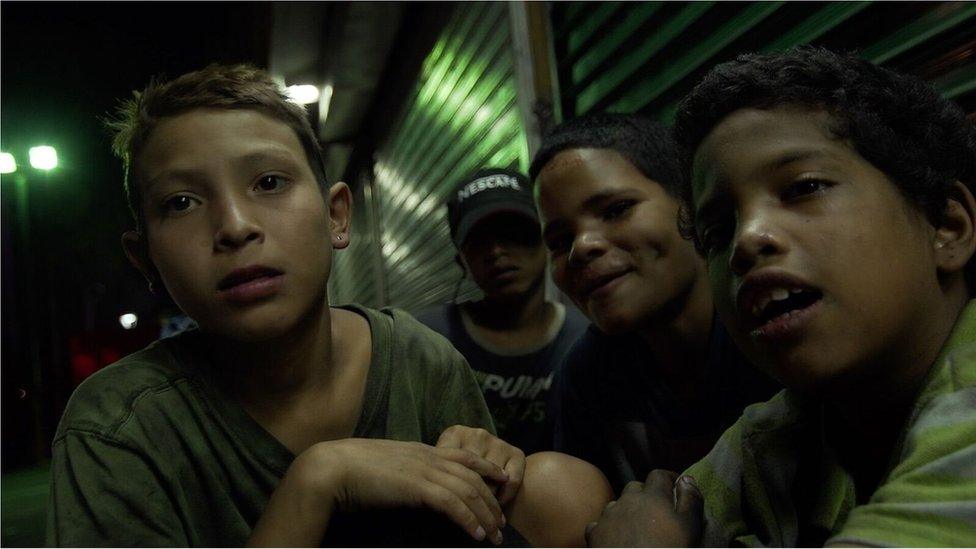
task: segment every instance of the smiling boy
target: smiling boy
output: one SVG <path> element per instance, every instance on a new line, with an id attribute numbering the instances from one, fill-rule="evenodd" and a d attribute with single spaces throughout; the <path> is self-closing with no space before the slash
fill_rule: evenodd
<path id="1" fill-rule="evenodd" d="M 973 185 L 976 181 L 976 131 L 960 109 L 923 83 L 850 56 L 805 47 L 780 55 L 747 55 L 713 69 L 682 104 L 675 129 L 687 153 L 691 180 L 682 192 L 688 208 L 690 234 L 705 256 L 717 310 L 744 354 L 788 387 L 767 403 L 750 407 L 703 461 L 693 466 L 679 484 L 654 482 L 632 487 L 589 533 L 593 545 L 694 543 L 701 536 L 703 545 L 817 546 L 821 545 L 968 546 L 976 543 L 976 312 L 972 301 L 971 259 L 976 245 Z M 704 529 L 698 513 L 699 497 L 704 497 Z M 638 517 L 663 517 L 653 525 Z"/>
<path id="2" fill-rule="evenodd" d="M 772 395 L 772 387 L 738 354 L 715 317 L 704 264 L 691 243 L 681 237 L 677 229 L 679 157 L 668 129 L 638 116 L 596 113 L 557 125 L 545 138 L 531 168 L 554 281 L 594 324 L 572 348 L 557 380 L 555 450 L 573 454 L 600 467 L 618 493 L 628 481 L 643 479 L 654 468 L 684 469 L 704 455 L 745 406 Z"/>
<path id="3" fill-rule="evenodd" d="M 159 341 L 88 378 L 73 394 L 54 438 L 48 540 L 53 545 L 129 545 L 176 546 L 463 543 L 454 530 L 420 515 L 364 515 L 373 509 L 424 508 L 442 513 L 473 539 L 501 543 L 502 505 L 511 502 L 526 460 L 491 434 L 493 426 L 477 385 L 462 357 L 444 340 L 400 311 L 328 306 L 327 287 L 333 250 L 349 245 L 350 191 L 344 183 L 327 186 L 318 145 L 303 109 L 289 102 L 267 74 L 248 66 L 213 66 L 164 83 L 153 83 L 122 109 L 115 144 L 127 170 L 127 193 L 138 228 L 122 236 L 126 254 L 154 288 L 166 291 L 201 328 Z"/>

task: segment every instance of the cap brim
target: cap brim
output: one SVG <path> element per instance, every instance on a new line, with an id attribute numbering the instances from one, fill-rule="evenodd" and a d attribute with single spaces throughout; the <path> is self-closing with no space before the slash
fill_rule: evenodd
<path id="1" fill-rule="evenodd" d="M 508 201 L 501 203 L 491 203 L 483 204 L 466 213 L 459 223 L 458 228 L 455 234 L 455 245 L 459 247 L 463 244 L 472 229 L 479 223 L 485 219 L 494 215 L 504 213 L 513 213 L 522 215 L 538 225 L 539 221 L 535 208 L 526 204 L 515 202 Z"/>

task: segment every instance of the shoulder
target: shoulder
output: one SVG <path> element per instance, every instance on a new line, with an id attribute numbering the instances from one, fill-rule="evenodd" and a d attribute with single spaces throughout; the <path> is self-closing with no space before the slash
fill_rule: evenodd
<path id="1" fill-rule="evenodd" d="M 187 381 L 189 356 L 193 353 L 191 341 L 200 335 L 193 331 L 157 341 L 142 350 L 127 356 L 95 373 L 83 381 L 75 390 L 69 400 L 54 439 L 55 444 L 70 431 L 84 431 L 111 438 L 116 436 L 134 415 L 148 412 L 150 408 L 166 405 L 160 397 L 178 385 Z"/>
<path id="2" fill-rule="evenodd" d="M 379 310 L 357 306 L 356 310 L 360 311 L 369 321 L 375 342 L 380 351 L 395 360 L 398 369 L 420 370 L 432 372 L 450 372 L 462 366 L 466 368 L 466 363 L 461 355 L 445 337 L 423 324 L 407 312 L 394 308 L 386 308 Z"/>

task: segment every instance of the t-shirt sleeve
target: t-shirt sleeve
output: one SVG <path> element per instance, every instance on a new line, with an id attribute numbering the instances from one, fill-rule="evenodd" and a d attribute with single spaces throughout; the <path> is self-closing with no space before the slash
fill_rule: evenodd
<path id="1" fill-rule="evenodd" d="M 50 499 L 47 523 L 47 545 L 52 546 L 185 546 L 190 544 L 162 480 L 152 464 L 131 449 L 109 438 L 83 431 L 70 431 L 54 443 L 52 457 Z"/>
<path id="2" fill-rule="evenodd" d="M 976 385 L 968 383 L 963 387 L 937 396 L 927 403 L 907 432 L 900 461 L 866 504 L 854 508 L 838 534 L 828 541 L 828 545 L 851 543 L 870 545 L 917 546 L 976 546 Z M 971 382 L 976 370 L 976 351 L 954 357 L 960 361 L 950 370 L 964 374 Z"/>

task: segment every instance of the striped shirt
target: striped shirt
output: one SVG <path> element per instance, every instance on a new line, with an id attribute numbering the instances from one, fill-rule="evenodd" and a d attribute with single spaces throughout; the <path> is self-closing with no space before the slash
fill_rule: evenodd
<path id="1" fill-rule="evenodd" d="M 976 299 L 967 305 L 917 397 L 880 485 L 865 505 L 857 505 L 853 478 L 843 469 L 823 439 L 819 408 L 794 391 L 784 390 L 767 402 L 750 406 L 704 459 L 686 471 L 695 478 L 705 499 L 706 522 L 702 546 L 809 546 L 827 544 L 849 544 L 891 546 L 976 546 Z"/>

